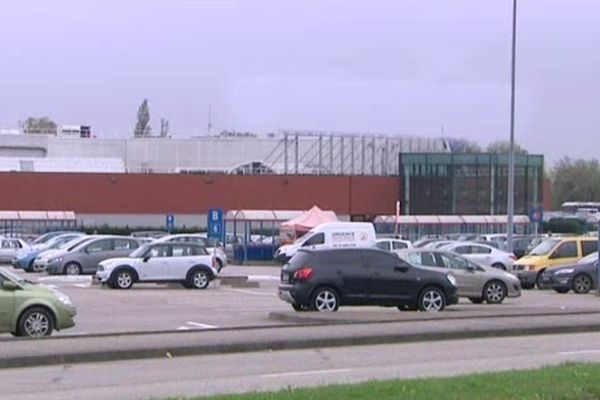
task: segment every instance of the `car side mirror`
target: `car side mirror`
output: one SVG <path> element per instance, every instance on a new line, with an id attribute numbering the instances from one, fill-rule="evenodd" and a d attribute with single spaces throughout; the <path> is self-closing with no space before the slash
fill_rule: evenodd
<path id="1" fill-rule="evenodd" d="M 475 272 L 475 267 L 471 265 L 467 265 L 466 270 L 469 272 Z"/>
<path id="2" fill-rule="evenodd" d="M 14 291 L 18 289 L 20 287 L 14 282 L 9 280 L 2 282 L 2 289 L 8 291 Z"/>
<path id="3" fill-rule="evenodd" d="M 143 262 L 145 263 L 149 261 L 151 257 L 150 256 L 146 256 L 143 258 Z"/>

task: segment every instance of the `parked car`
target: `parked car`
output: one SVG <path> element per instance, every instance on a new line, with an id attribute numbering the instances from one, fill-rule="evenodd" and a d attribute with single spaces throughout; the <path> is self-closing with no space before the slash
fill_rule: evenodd
<path id="1" fill-rule="evenodd" d="M 542 275 L 542 280 L 545 286 L 551 286 L 557 293 L 566 293 L 572 290 L 576 293 L 581 294 L 585 294 L 592 290 L 597 288 L 598 270 L 599 261 L 597 252 L 584 257 L 576 263 L 562 266 L 547 268 Z"/>
<path id="2" fill-rule="evenodd" d="M 439 249 L 459 254 L 481 265 L 488 266 L 506 271 L 512 271 L 514 262 L 517 258 L 512 254 L 501 251 L 489 245 L 485 244 L 469 242 L 457 242 L 442 247 Z"/>
<path id="3" fill-rule="evenodd" d="M 451 272 L 456 279 L 459 297 L 465 297 L 474 303 L 480 303 L 484 301 L 490 304 L 502 303 L 506 297 L 519 297 L 521 293 L 521 286 L 519 280 L 513 275 L 495 268 L 483 266 L 457 254 L 435 249 L 411 249 L 396 251 L 397 255 L 411 264 L 434 269 L 443 272 Z"/>
<path id="4" fill-rule="evenodd" d="M 97 235 L 81 235 L 57 247 L 58 248 L 48 249 L 42 251 L 37 255 L 33 261 L 33 267 L 32 267 L 34 271 L 45 271 L 46 267 L 51 259 L 57 254 L 64 252 L 69 252 L 71 251 L 84 242 L 94 239 Z"/>
<path id="5" fill-rule="evenodd" d="M 395 239 L 390 239 L 384 238 L 386 239 L 377 239 L 373 247 L 383 250 L 392 251 L 405 249 L 413 247 L 411 242 L 407 240 Z"/>
<path id="6" fill-rule="evenodd" d="M 13 260 L 17 255 L 19 251 L 28 250 L 30 247 L 30 245 L 22 239 L 12 238 L 0 237 L 0 264 L 11 264 Z"/>
<path id="7" fill-rule="evenodd" d="M 421 246 L 421 248 L 434 249 L 441 248 L 441 247 L 456 243 L 456 241 L 452 240 L 436 240 Z"/>
<path id="8" fill-rule="evenodd" d="M 203 234 L 176 234 L 162 237 L 154 241 L 157 243 L 164 242 L 187 243 L 195 243 L 205 247 L 209 254 L 214 254 L 216 258 L 216 268 L 219 273 L 228 263 L 228 258 L 223 247 L 219 246 L 214 240 L 210 240 Z"/>
<path id="9" fill-rule="evenodd" d="M 0 267 L 0 332 L 9 332 L 16 336 L 36 337 L 49 336 L 55 330 L 67 329 L 75 325 L 74 318 L 76 310 L 69 297 L 59 291 L 31 283 Z"/>
<path id="10" fill-rule="evenodd" d="M 123 257 L 128 256 L 131 252 L 139 247 L 139 244 L 135 238 L 129 237 L 118 236 L 98 235 L 91 239 L 84 241 L 69 251 L 61 251 L 53 255 L 46 266 L 45 269 L 48 274 L 55 274 L 78 275 L 84 273 L 95 273 L 100 262 L 110 258 Z"/>
<path id="11" fill-rule="evenodd" d="M 208 253 L 204 246 L 192 243 L 156 242 L 139 247 L 127 257 L 108 259 L 100 262 L 94 278 L 95 283 L 106 284 L 111 288 L 122 289 L 130 289 L 135 282 L 180 282 L 187 288 L 205 289 L 214 278 L 218 275 L 216 259 Z"/>
<path id="12" fill-rule="evenodd" d="M 452 273 L 444 273 L 411 265 L 390 252 L 371 248 L 347 248 L 345 249 L 328 249 L 322 250 L 302 249 L 282 268 L 279 289 L 279 298 L 291 304 L 296 311 L 314 310 L 319 311 L 337 311 L 339 306 L 354 305 L 372 305 L 395 306 L 402 310 L 408 309 L 412 310 L 417 309 L 425 311 L 441 311 L 448 305 L 457 303 L 458 299 L 456 281 Z"/>
<path id="13" fill-rule="evenodd" d="M 74 239 L 85 236 L 83 233 L 69 233 L 56 236 L 53 237 L 44 243 L 36 244 L 28 248 L 24 248 L 17 252 L 11 263 L 14 268 L 23 269 L 28 272 L 39 272 L 43 270 L 43 268 L 37 268 L 36 270 L 34 263 L 36 258 L 42 253 L 48 250 L 52 250 L 57 249 Z"/>
<path id="14" fill-rule="evenodd" d="M 373 224 L 361 222 L 327 222 L 319 225 L 311 230 L 292 244 L 280 246 L 274 254 L 274 258 L 281 262 L 286 262 L 293 257 L 300 248 L 326 249 L 356 247 L 370 247 L 374 245 L 376 240 L 375 230 Z"/>
<path id="15" fill-rule="evenodd" d="M 540 289 L 544 288 L 543 277 L 543 272 L 550 266 L 573 264 L 580 259 L 598 250 L 597 239 L 583 236 L 578 237 L 552 237 L 544 240 L 526 256 L 516 261 L 514 268 L 523 288 L 528 289 L 533 288 L 536 284 Z"/>
<path id="16" fill-rule="evenodd" d="M 53 232 L 48 232 L 39 236 L 32 242 L 32 246 L 45 243 L 51 239 L 57 236 L 65 234 L 74 233 L 78 233 L 80 232 L 72 231 L 51 231 Z"/>

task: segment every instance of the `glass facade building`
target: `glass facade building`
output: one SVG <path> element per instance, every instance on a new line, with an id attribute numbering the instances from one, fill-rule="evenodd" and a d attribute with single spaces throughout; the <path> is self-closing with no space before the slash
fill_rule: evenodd
<path id="1" fill-rule="evenodd" d="M 400 196 L 403 215 L 498 215 L 507 213 L 508 163 L 508 155 L 504 154 L 404 153 L 399 155 L 400 185 Z M 515 213 L 527 215 L 532 208 L 542 204 L 543 155 L 515 155 Z"/>

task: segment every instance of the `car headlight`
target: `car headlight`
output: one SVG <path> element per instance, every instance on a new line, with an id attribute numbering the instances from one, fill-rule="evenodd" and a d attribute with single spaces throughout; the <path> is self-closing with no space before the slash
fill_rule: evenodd
<path id="1" fill-rule="evenodd" d="M 98 264 L 97 271 L 99 272 L 103 272 L 105 270 L 104 266 L 100 264 L 99 266 Z"/>
<path id="2" fill-rule="evenodd" d="M 553 273 L 555 274 L 570 274 L 574 272 L 574 269 L 572 268 L 566 268 L 564 269 L 560 269 Z"/>
<path id="3" fill-rule="evenodd" d="M 56 291 L 54 293 L 58 301 L 63 304 L 68 306 L 72 306 L 73 305 L 70 298 L 62 292 Z"/>
<path id="4" fill-rule="evenodd" d="M 456 286 L 456 279 L 452 274 L 448 274 L 447 277 L 448 281 L 454 286 Z"/>
<path id="5" fill-rule="evenodd" d="M 53 258 L 48 261 L 48 263 L 59 263 L 63 261 L 63 257 L 55 257 L 57 258 Z"/>

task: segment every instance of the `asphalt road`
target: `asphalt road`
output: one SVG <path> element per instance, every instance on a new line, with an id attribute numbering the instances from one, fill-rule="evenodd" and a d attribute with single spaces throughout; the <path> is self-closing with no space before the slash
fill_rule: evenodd
<path id="1" fill-rule="evenodd" d="M 292 323 L 303 324 L 306 320 L 322 322 L 343 320 L 362 321 L 401 320 L 410 317 L 416 313 L 399 313 L 395 308 L 365 307 L 342 307 L 338 313 L 326 315 L 300 314 L 293 312 L 290 306 L 277 298 L 277 290 L 279 269 L 275 267 L 244 267 L 228 266 L 222 275 L 248 275 L 250 280 L 259 282 L 259 288 L 237 288 L 213 283 L 204 291 L 184 289 L 181 285 L 161 285 L 151 284 L 135 285 L 131 290 L 123 291 L 91 286 L 91 276 L 73 277 L 18 273 L 28 279 L 56 287 L 70 296 L 77 307 L 76 327 L 56 334 L 69 335 L 157 331 L 200 330 L 218 328 L 280 325 Z M 492 315 L 502 313 L 513 313 L 517 314 L 547 312 L 585 310 L 600 312 L 600 300 L 592 295 L 558 294 L 553 291 L 524 291 L 521 298 L 507 299 L 500 305 L 475 305 L 463 299 L 460 304 L 448 308 L 448 315 L 467 314 Z M 0 338 L 9 338 L 9 334 L 1 334 Z"/>
<path id="2" fill-rule="evenodd" d="M 334 348 L 186 357 L 17 369 L 0 370 L 0 392 L 4 400 L 80 400 L 159 399 L 174 396 L 208 395 L 222 393 L 277 390 L 292 387 L 306 387 L 387 379 L 450 376 L 491 371 L 533 368 L 573 361 L 600 362 L 600 346 L 597 334 L 552 335 L 428 342 L 405 344 Z"/>

